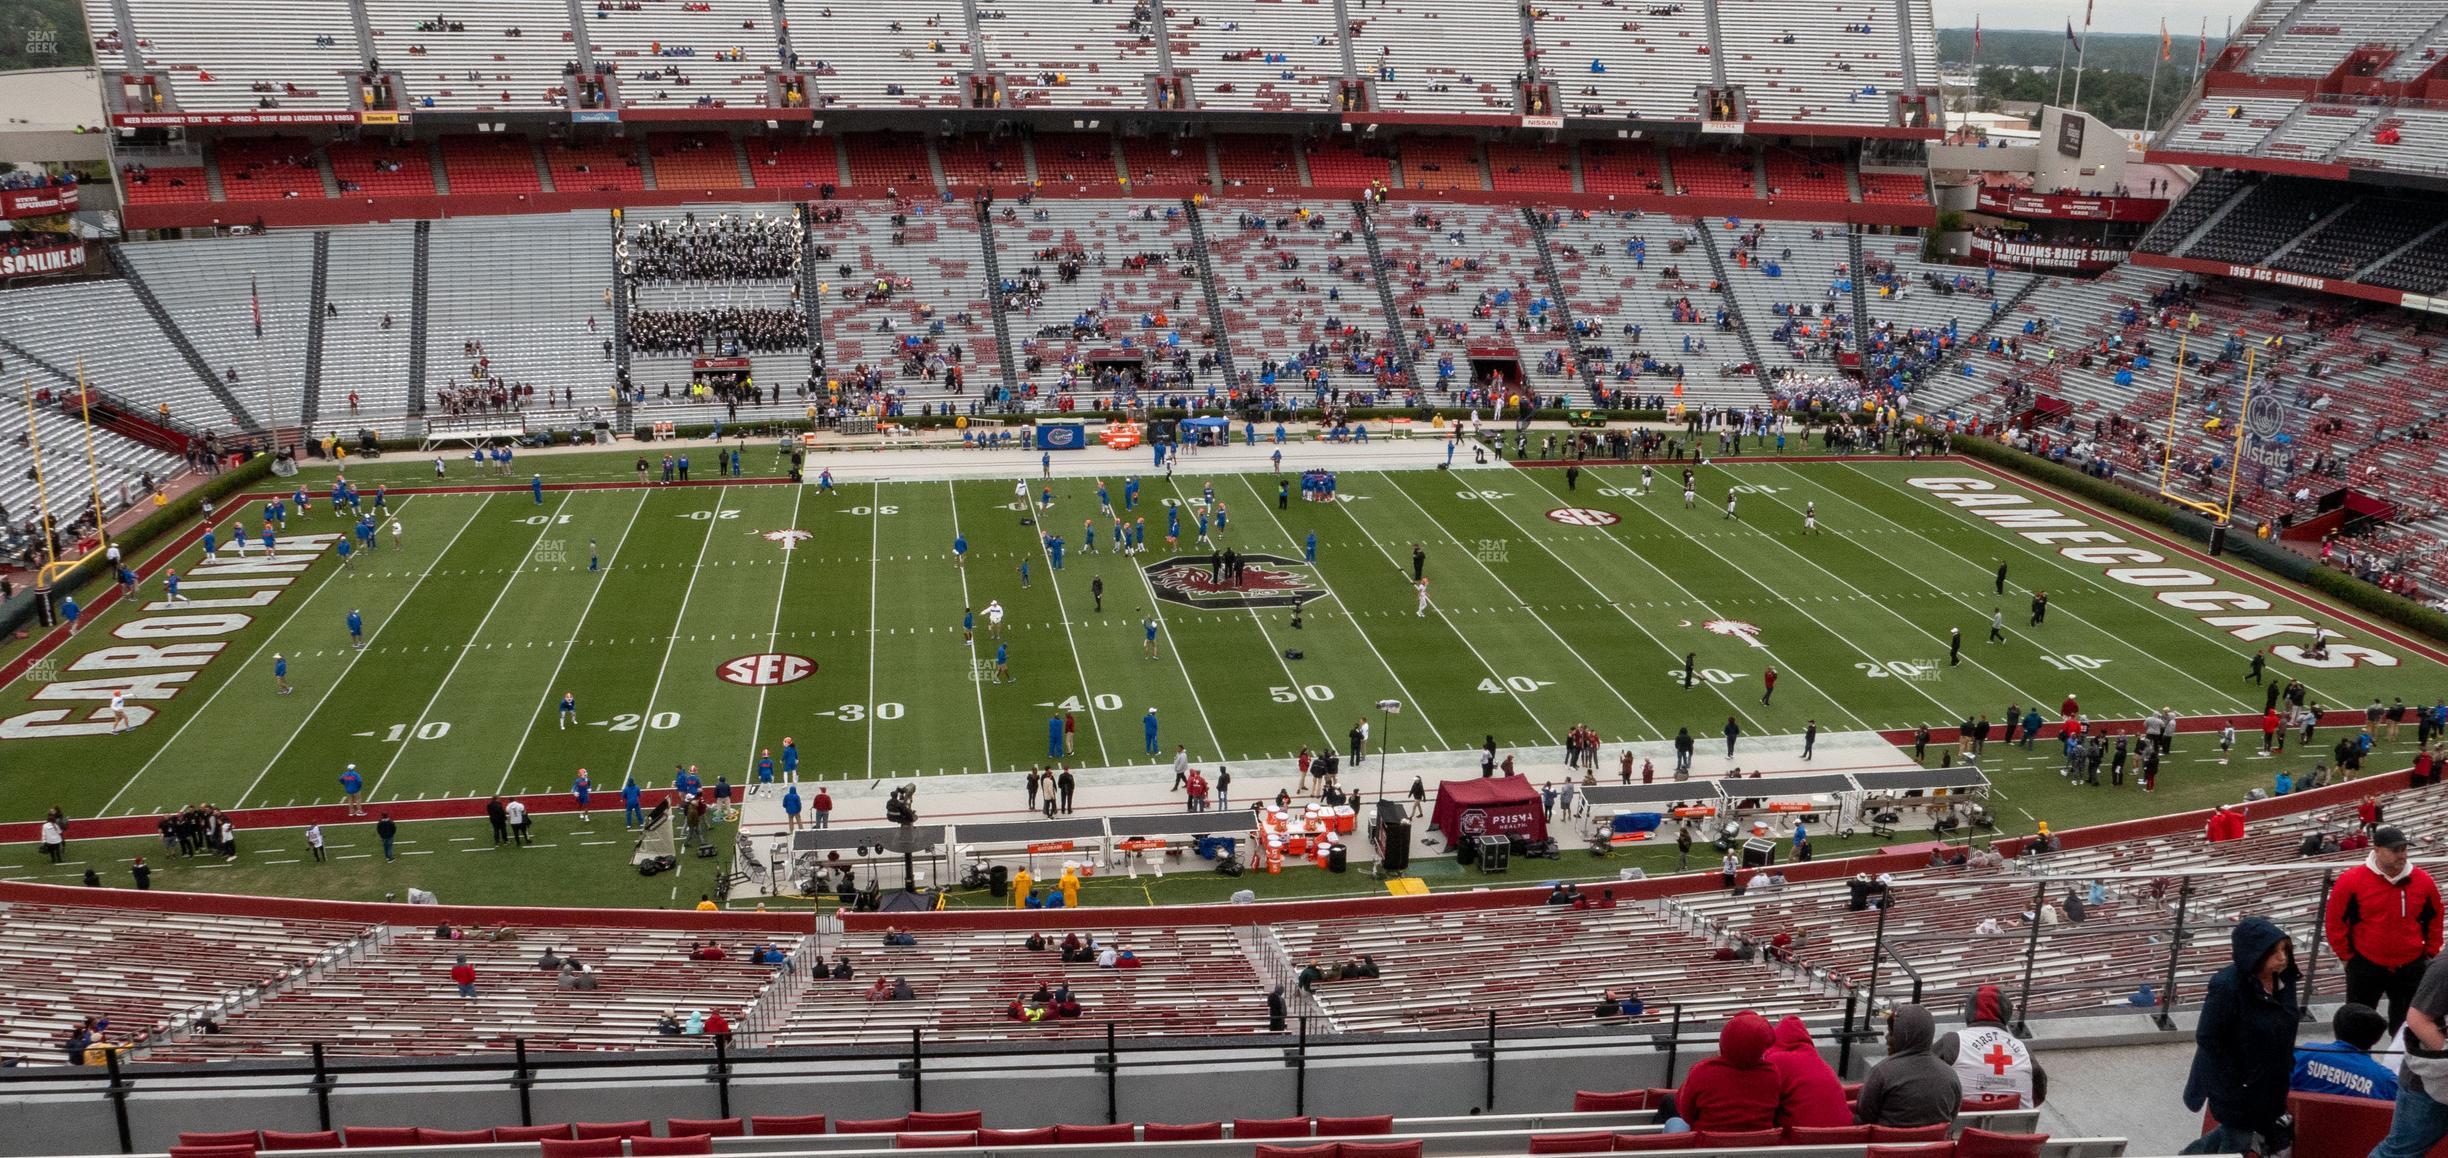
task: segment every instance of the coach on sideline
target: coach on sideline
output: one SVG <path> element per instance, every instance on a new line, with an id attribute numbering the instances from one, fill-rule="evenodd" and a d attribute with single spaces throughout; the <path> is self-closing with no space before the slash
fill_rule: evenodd
<path id="1" fill-rule="evenodd" d="M 2327 901 L 2325 935 L 2331 949 L 2344 964 L 2348 1002 L 2377 1007 L 2385 995 L 2392 1029 L 2404 1022 L 2406 1010 L 2427 963 L 2442 950 L 2442 897 L 2431 875 L 2410 863 L 2407 837 L 2393 825 L 2377 828 L 2368 859 L 2340 874 Z"/>

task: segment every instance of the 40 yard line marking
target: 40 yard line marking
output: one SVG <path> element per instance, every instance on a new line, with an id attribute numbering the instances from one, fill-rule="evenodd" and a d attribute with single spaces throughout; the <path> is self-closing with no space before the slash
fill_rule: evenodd
<path id="1" fill-rule="evenodd" d="M 251 653 L 243 666 L 217 686 L 201 707 L 184 719 L 166 742 L 125 782 L 96 815 L 106 815 L 164 754 L 174 747 L 190 726 L 208 714 L 222 693 L 241 680 L 289 626 L 317 599 L 334 585 L 330 580 L 337 576 L 327 576 L 325 580 L 309 593 Z M 403 497 L 393 515 L 404 509 L 419 496 Z"/>
<path id="2" fill-rule="evenodd" d="M 684 620 L 697 578 L 702 571 L 705 555 L 713 540 L 723 502 L 727 499 L 728 489 L 727 485 L 719 488 L 713 500 L 713 517 L 707 518 L 708 533 L 690 570 L 690 576 L 668 637 L 665 653 L 659 665 L 655 682 L 651 689 L 645 719 L 651 719 L 670 660 L 679 638 L 678 631 Z M 651 729 L 641 725 L 624 773 L 624 783 L 634 775 L 635 762 Z"/>
<path id="3" fill-rule="evenodd" d="M 494 599 L 470 636 L 468 646 L 462 646 L 442 679 L 435 688 L 379 774 L 368 787 L 366 800 L 377 799 L 381 786 L 413 743 L 416 731 L 424 723 L 473 648 L 472 644 L 483 636 L 484 629 L 520 576 L 527 572 L 523 565 L 498 586 Z M 555 505 L 538 531 L 536 539 L 520 556 L 522 563 L 530 559 L 544 537 L 553 533 L 555 521 L 565 510 L 571 496 L 581 492 L 564 490 L 560 502 Z"/>
<path id="4" fill-rule="evenodd" d="M 964 645 L 969 653 L 969 681 L 977 704 L 983 762 L 982 771 L 991 772 L 995 770 L 991 755 L 991 741 L 982 686 L 977 679 L 977 648 L 973 639 Z M 949 478 L 945 482 L 948 502 L 952 510 L 955 538 L 962 536 L 956 486 Z M 956 565 L 955 570 L 959 574 L 965 611 L 973 608 L 965 565 Z"/>
<path id="5" fill-rule="evenodd" d="M 795 550 L 785 550 L 780 566 L 780 575 L 771 626 L 766 636 L 766 651 L 773 651 L 779 648 L 779 626 L 789 573 Z M 770 687 L 760 682 L 745 764 L 752 769 L 757 767 L 758 751 L 764 710 Z M 786 529 L 796 530 L 807 486 L 803 483 L 796 488 L 792 514 Z M 792 545 L 786 538 L 784 546 Z"/>
<path id="6" fill-rule="evenodd" d="M 623 547 L 652 491 L 640 489 L 639 502 L 628 519 L 574 624 L 570 636 L 563 643 L 553 671 L 531 715 L 530 723 L 522 733 L 496 789 L 497 795 L 507 791 L 507 783 L 517 766 L 526 744 L 533 735 L 546 703 L 553 702 L 553 688 L 559 685 L 560 674 L 584 627 L 589 614 Z"/>

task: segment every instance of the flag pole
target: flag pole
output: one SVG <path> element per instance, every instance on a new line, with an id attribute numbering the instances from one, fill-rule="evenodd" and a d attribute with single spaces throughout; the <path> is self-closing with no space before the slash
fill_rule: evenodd
<path id="1" fill-rule="evenodd" d="M 2060 60 L 2056 70 L 2056 97 L 2051 103 L 2062 107 L 2064 92 L 2064 69 L 2067 50 L 2065 42 L 2061 42 L 2060 51 Z"/>
<path id="2" fill-rule="evenodd" d="M 2087 44 L 2090 27 L 2087 21 L 2076 54 L 2073 102 L 2071 108 L 2079 112 L 2080 97 L 2083 77 L 2084 62 L 2087 57 Z"/>
<path id="3" fill-rule="evenodd" d="M 2206 14 L 2202 17 L 2197 44 L 2197 53 L 2191 79 L 2192 83 L 2198 83 L 2200 79 L 2200 74 L 2206 58 Z"/>
<path id="4" fill-rule="evenodd" d="M 2144 121 L 2140 127 L 2146 139 L 2152 131 L 2154 125 L 2153 114 L 2155 110 L 2155 90 L 2161 63 L 2167 54 L 2165 29 L 2163 24 L 2162 51 L 2154 55 L 2148 91 L 2146 97 L 2146 109 Z"/>

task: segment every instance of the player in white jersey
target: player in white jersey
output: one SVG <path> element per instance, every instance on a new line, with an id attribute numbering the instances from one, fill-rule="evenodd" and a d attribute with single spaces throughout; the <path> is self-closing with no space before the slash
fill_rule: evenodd
<path id="1" fill-rule="evenodd" d="M 1737 497 L 1735 491 L 1729 490 L 1726 501 L 1725 518 L 1730 520 L 1737 518 Z"/>
<path id="2" fill-rule="evenodd" d="M 1814 534 L 1818 532 L 1815 510 L 1815 501 L 1807 501 L 1803 517 L 1803 528 L 1806 534 Z"/>

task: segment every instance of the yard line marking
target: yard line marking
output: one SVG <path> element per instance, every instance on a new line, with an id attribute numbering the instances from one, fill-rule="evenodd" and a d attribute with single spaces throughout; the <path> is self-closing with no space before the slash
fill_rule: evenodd
<path id="1" fill-rule="evenodd" d="M 656 680 L 650 691 L 648 709 L 637 731 L 637 738 L 624 774 L 624 781 L 634 775 L 635 762 L 651 729 L 643 725 L 645 720 L 651 720 L 677 639 L 678 630 L 685 617 L 707 550 L 713 541 L 715 528 L 723 521 L 718 517 L 707 518 L 707 535 L 685 587 L 682 601 L 676 613 L 671 636 L 667 642 L 665 654 L 659 665 Z M 719 488 L 714 500 L 714 510 L 718 516 L 727 495 L 728 485 Z"/>
<path id="2" fill-rule="evenodd" d="M 2201 687 L 2243 709 L 2249 709 L 2250 704 L 2229 692 L 2213 686 L 2197 676 L 2174 665 L 2148 648 L 2139 647 L 2127 642 L 2106 628 L 2092 623 L 2077 613 L 2066 609 L 2065 614 L 2085 627 L 2107 638 L 2117 647 L 2126 651 L 2137 652 L 2146 659 Z M 1840 492 L 1828 490 L 1831 495 L 1927 545 L 1956 558 L 1986 576 L 1988 569 L 1914 529 Z M 1949 593 L 1917 572 L 1897 564 L 1898 570 L 1904 570 L 1930 587 L 1933 592 L 1977 612 L 1977 604 L 1959 594 Z M 2100 672 L 2093 670 L 2089 674 L 2118 694 L 2126 696 L 2143 712 L 2150 711 L 2148 699 L 2137 696 L 2105 678 Z M 1805 477 L 1788 465 L 1775 464 L 1800 480 Z M 2043 648 L 2043 654 L 2062 657 L 2064 653 Z M 1892 556 L 1880 555 L 1891 562 Z M 1825 489 L 1822 484 L 1812 484 Z M 2061 610 L 2052 606 L 2051 610 Z"/>
<path id="3" fill-rule="evenodd" d="M 1244 609 L 1256 627 L 1272 658 L 1287 677 L 1288 683 L 1298 689 L 1303 681 L 1292 673 L 1288 661 L 1282 654 L 1256 607 L 1250 606 Z M 1313 701 L 1304 693 L 1298 698 L 1322 736 L 1330 736 L 1334 733 L 1323 722 Z M 1174 480 L 1168 478 L 1168 486 L 1174 493 L 1185 509 L 1189 504 L 1188 496 Z"/>
<path id="4" fill-rule="evenodd" d="M 791 561 L 795 551 L 785 550 L 780 561 L 780 576 L 771 624 L 765 636 L 767 651 L 778 649 L 780 636 L 779 624 Z M 761 734 L 762 719 L 769 687 L 760 683 L 749 743 L 747 765 L 753 770 L 757 765 L 758 741 Z M 795 489 L 792 515 L 785 529 L 796 530 L 807 486 L 801 485 Z M 788 547 L 792 545 L 786 538 L 782 545 Z"/>
<path id="5" fill-rule="evenodd" d="M 1601 537 L 1613 543 L 1631 557 L 1641 562 L 1643 567 L 1656 574 L 1681 593 L 1691 604 L 1715 618 L 1726 618 L 1717 612 L 1709 601 L 1703 600 L 1686 587 L 1670 573 L 1633 549 L 1624 534 L 1602 534 Z M 1763 641 L 1759 649 L 1782 673 L 1788 674 L 1826 699 L 1860 730 L 1870 730 L 1866 722 L 1849 710 L 1843 702 L 1816 685 L 1809 677 L 1781 658 L 1774 649 L 1766 646 Z M 1698 536 L 1682 532 L 1663 516 L 1658 515 L 1648 507 L 1635 500 L 1626 504 L 1694 543 L 1698 543 Z M 1544 494 L 1550 497 L 1565 497 L 1543 480 L 1536 484 Z M 1536 472 L 1520 472 L 1526 480 Z M 1663 540 L 1672 541 L 1673 536 L 1658 536 Z M 1818 624 L 1824 630 L 1828 630 L 1824 624 Z M 1723 562 L 1723 556 L 1716 556 Z M 1740 568 L 1732 568 L 1739 573 Z"/>
<path id="6" fill-rule="evenodd" d="M 982 686 L 976 678 L 978 650 L 973 637 L 964 645 L 969 653 L 969 681 L 977 703 L 984 768 L 990 772 L 995 768 L 991 756 L 991 741 Z M 952 510 L 956 538 L 962 537 L 956 487 L 951 479 L 945 479 L 947 498 Z M 973 612 L 974 604 L 971 598 L 966 566 L 956 565 L 956 571 L 959 575 L 965 612 Z"/>
<path id="7" fill-rule="evenodd" d="M 1369 633 L 1355 624 L 1354 631 L 1384 668 L 1407 704 L 1413 708 L 1416 716 L 1436 740 L 1440 750 L 1449 746 L 1428 716 L 1423 703 L 1407 687 L 1399 675 L 1378 649 Z M 1256 506 L 1267 514 L 1281 532 L 1293 553 L 1298 553 L 1302 548 L 1292 540 L 1288 527 L 1274 510 L 1267 506 L 1265 498 L 1246 472 L 1236 476 L 1252 493 Z M 1348 617 L 1357 618 L 1325 578 L 1322 568 L 1313 565 L 1311 569 L 1321 589 Z"/>
<path id="8" fill-rule="evenodd" d="M 1086 677 L 1075 634 L 1071 630 L 1061 575 L 1053 568 L 1050 547 L 1045 542 L 1046 534 L 1041 525 L 1035 529 L 1041 553 L 1047 562 L 1049 584 L 1056 596 L 1057 607 L 1067 646 L 1073 656 L 1075 672 L 1080 682 L 1080 694 L 1083 700 L 1085 713 L 1090 716 L 1089 726 L 1095 733 L 1102 764 L 1107 767 L 1113 766 L 1095 706 L 1095 694 Z"/>
<path id="9" fill-rule="evenodd" d="M 385 780 L 411 746 L 418 731 L 423 725 L 472 649 L 464 646 L 454 658 L 443 679 L 435 688 L 379 774 L 368 787 L 365 799 L 376 800 Z M 565 511 L 571 497 L 579 492 L 566 490 L 538 530 L 535 541 L 520 557 L 530 557 L 546 536 L 552 534 L 557 518 Z M 498 584 L 495 597 L 469 637 L 470 643 L 480 637 L 508 593 L 515 585 L 518 574 Z"/>
<path id="10" fill-rule="evenodd" d="M 325 687 L 314 707 L 301 714 L 296 727 L 246 790 L 234 798 L 237 807 L 242 807 L 301 734 L 324 703 L 353 669 L 355 662 L 366 653 L 354 649 L 344 662 L 339 674 Z M 437 568 L 428 568 L 416 577 L 390 615 L 385 617 L 368 638 L 369 645 L 398 619 L 426 578 L 436 573 Z M 493 499 L 488 496 L 453 535 L 433 560 L 437 564 L 444 559 L 469 527 L 473 527 Z"/>
<path id="11" fill-rule="evenodd" d="M 1431 600 L 1430 607 L 1479 662 L 1484 671 L 1498 683 L 1552 745 L 1559 744 L 1560 739 L 1505 681 L 1504 675 L 1489 662 L 1463 630 L 1456 624 L 1447 609 Z M 1398 575 L 1407 573 L 1389 549 L 1357 521 L 1359 517 L 1339 502 L 1335 506 L 1343 509 L 1357 531 L 1393 565 Z M 1430 516 L 1431 527 L 1436 526 L 1435 520 Z"/>
<path id="12" fill-rule="evenodd" d="M 529 738 L 533 735 L 547 702 L 554 702 L 551 689 L 559 685 L 561 672 L 576 641 L 577 634 L 584 626 L 594 604 L 645 504 L 652 491 L 640 490 L 639 500 L 624 528 L 572 628 L 571 637 L 562 647 L 544 693 L 538 700 L 527 726 L 506 765 L 502 778 L 495 791 L 496 796 L 503 792 Z"/>
<path id="13" fill-rule="evenodd" d="M 1616 686 L 1616 681 L 1610 680 L 1599 673 L 1588 662 L 1579 648 L 1574 647 L 1565 641 L 1544 616 L 1535 613 L 1531 616 L 1556 642 L 1561 650 L 1591 674 L 1595 682 L 1615 696 L 1652 735 L 1657 738 L 1665 738 L 1654 723 L 1627 699 Z M 1440 531 L 1444 528 L 1389 471 L 1381 474 L 1387 484 L 1395 493 L 1399 494 L 1418 512 Z M 1499 577 L 1489 565 L 1474 552 L 1462 551 L 1467 555 L 1504 591 L 1508 597 L 1519 602 L 1520 597 L 1511 586 Z M 1492 502 L 1484 505 L 1497 509 L 1497 513 L 1524 535 L 1536 541 L 1537 537 L 1530 534 L 1529 530 Z M 1585 585 L 1589 585 L 1587 579 L 1581 576 L 1580 571 L 1568 563 L 1564 565 L 1574 573 L 1577 578 L 1581 578 Z M 1556 557 L 1559 562 L 1563 562 L 1560 556 L 1555 556 L 1553 551 L 1549 550 L 1550 557 Z M 1510 692 L 1511 687 L 1508 681 L 1505 685 Z M 1590 585 L 1593 592 L 1597 591 L 1594 585 Z M 1548 549 L 1541 543 L 1542 550 Z M 1520 699 L 1517 692 L 1516 699 Z"/>
<path id="14" fill-rule="evenodd" d="M 881 482 L 871 484 L 870 516 L 871 522 L 871 540 L 868 558 L 870 564 L 868 646 L 867 664 L 868 670 L 866 705 L 867 728 L 865 765 L 867 778 L 872 781 L 875 777 L 875 730 L 877 722 L 874 710 L 877 681 L 876 652 L 876 629 L 879 600 L 878 586 L 881 515 Z"/>
<path id="15" fill-rule="evenodd" d="M 325 581 L 307 595 L 257 647 L 237 673 L 224 680 L 207 698 L 202 706 L 183 720 L 167 741 L 147 760 L 96 813 L 101 815 L 117 804 L 127 791 L 136 784 L 165 753 L 175 746 L 187 729 L 199 719 L 207 715 L 222 693 L 240 681 L 280 636 L 313 602 L 334 585 L 328 575 Z M 415 496 L 402 499 L 397 510 L 404 510 Z"/>
<path id="16" fill-rule="evenodd" d="M 1210 750 L 1218 754 L 1218 759 L 1222 759 L 1223 747 L 1204 708 L 1203 697 L 1198 694 L 1196 683 L 1191 678 L 1181 651 L 1180 642 L 1162 611 L 1162 600 L 1157 598 L 1154 588 L 1143 567 L 1133 564 L 1130 569 L 1141 582 L 1141 587 L 1149 602 L 1149 613 L 1159 624 L 1162 645 L 1172 656 L 1187 688 L 1191 694 L 1190 698 L 1210 739 Z"/>

